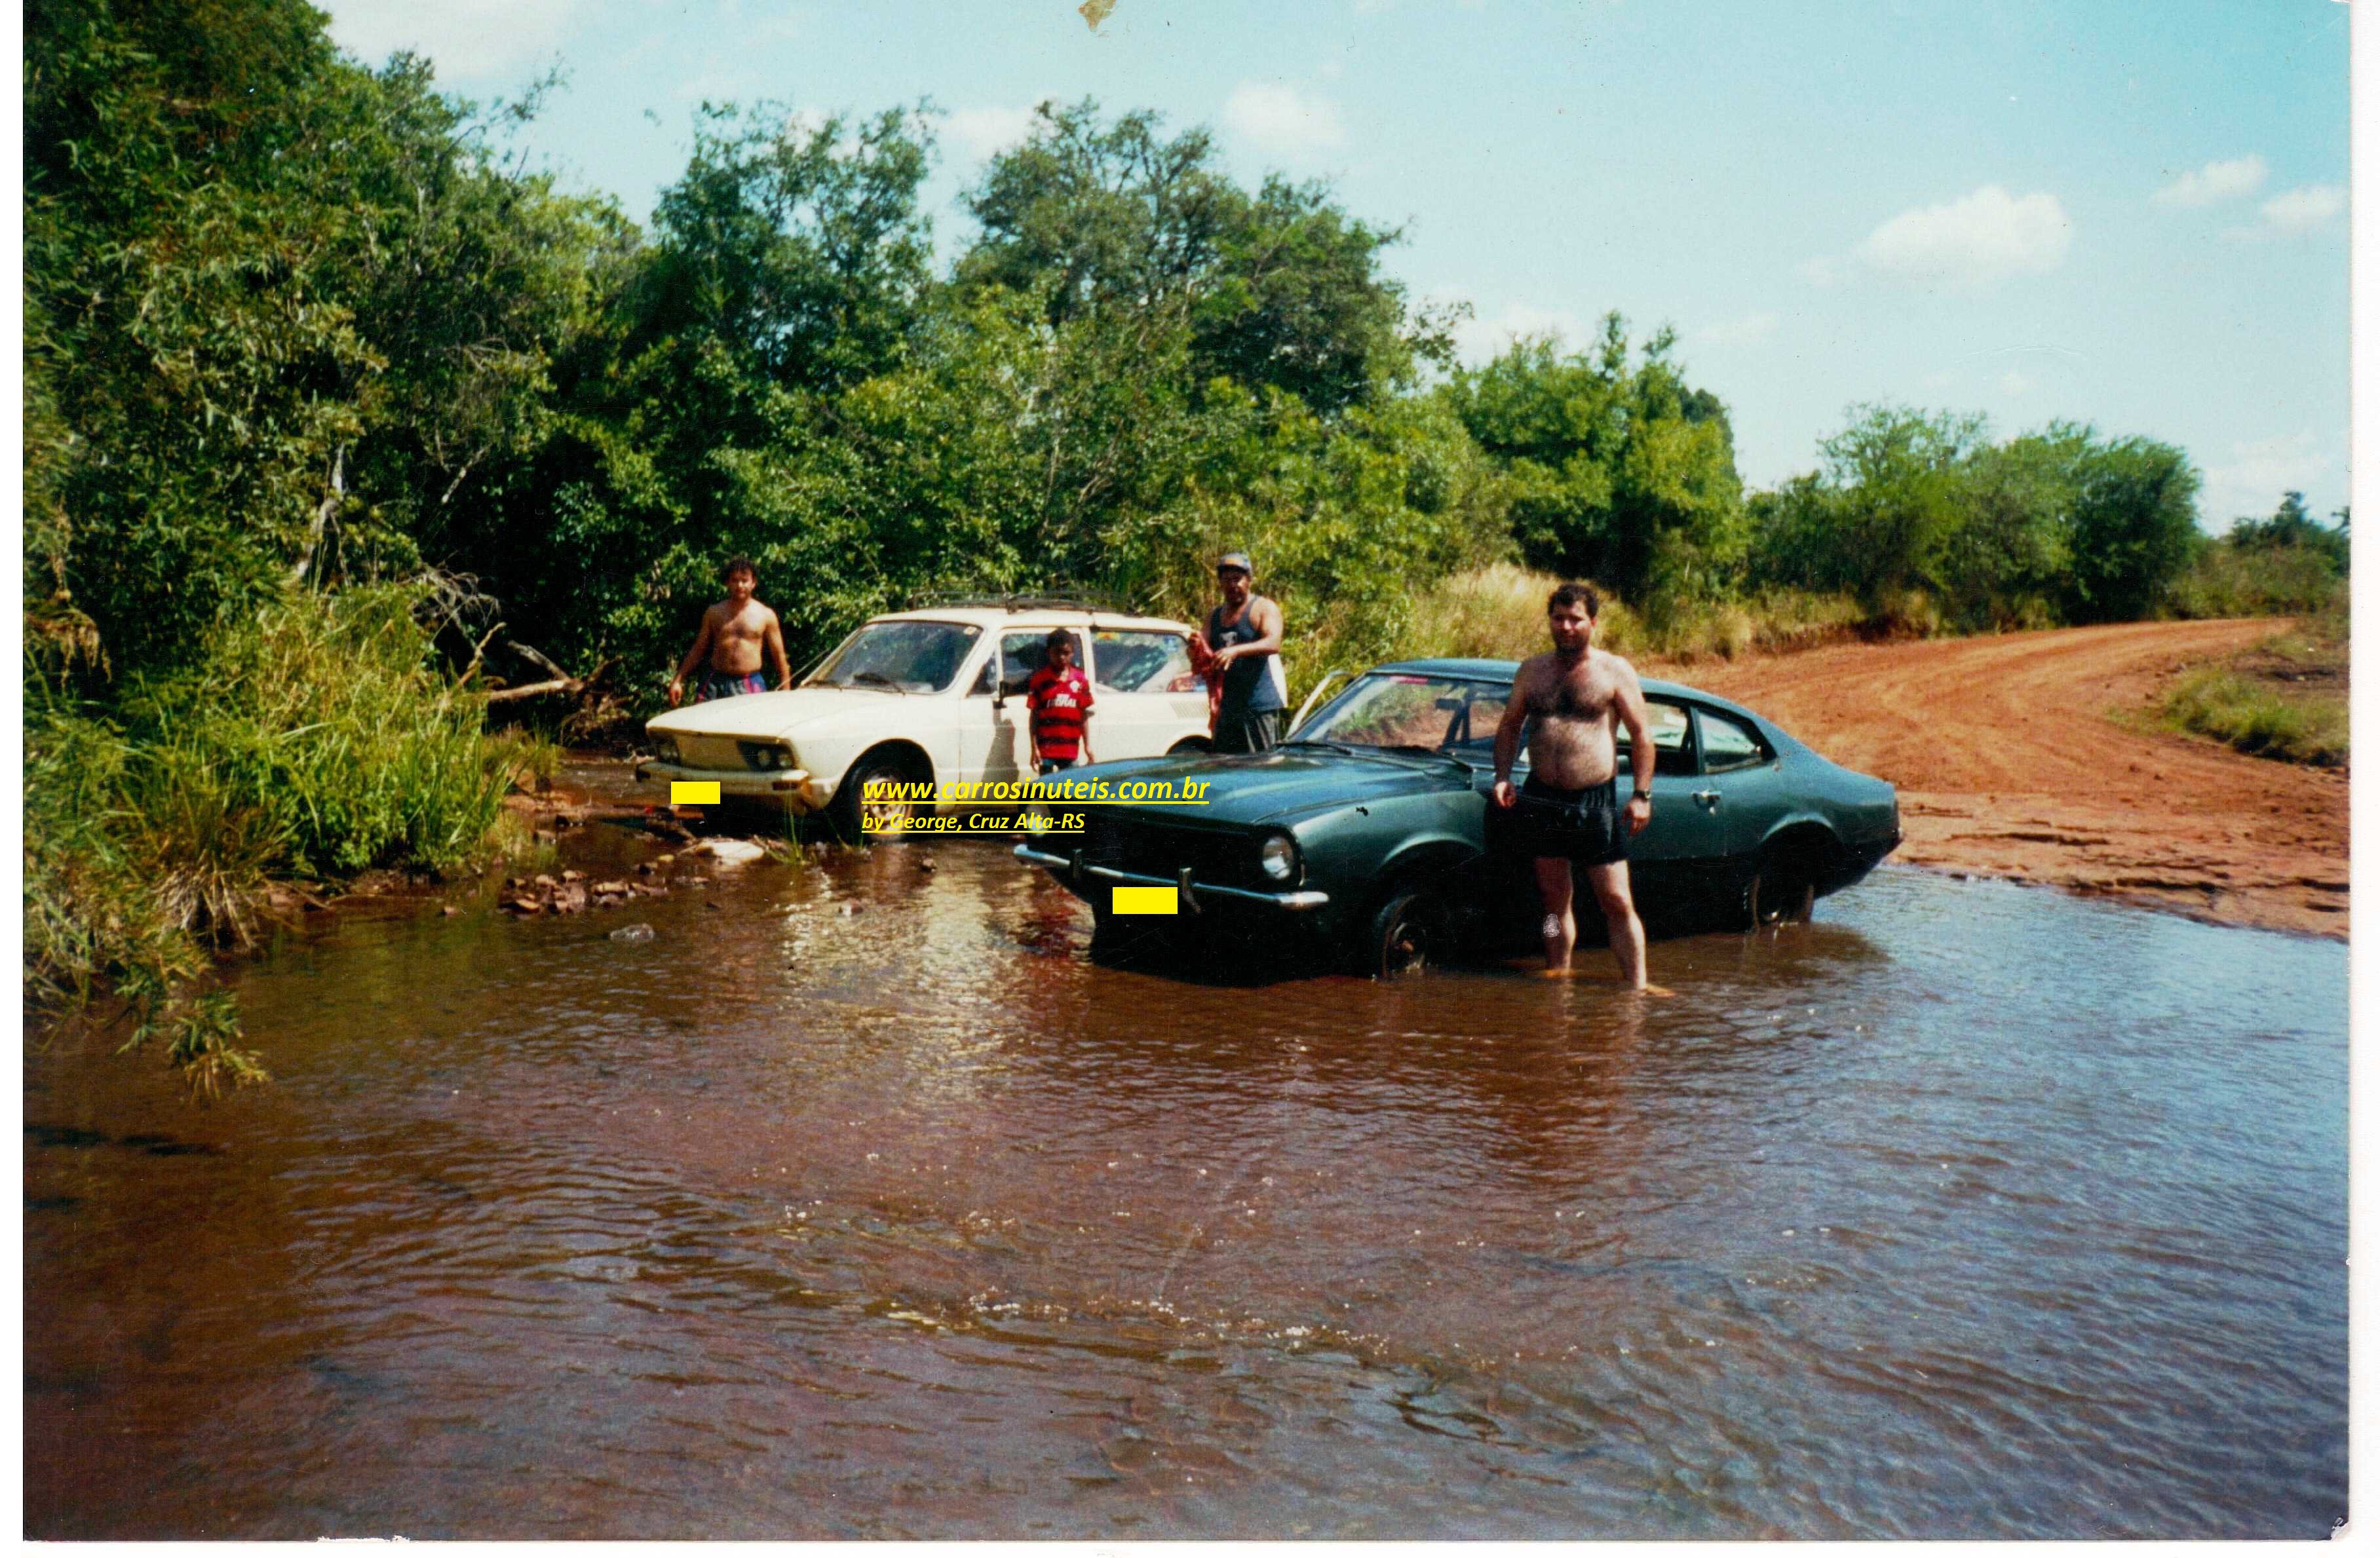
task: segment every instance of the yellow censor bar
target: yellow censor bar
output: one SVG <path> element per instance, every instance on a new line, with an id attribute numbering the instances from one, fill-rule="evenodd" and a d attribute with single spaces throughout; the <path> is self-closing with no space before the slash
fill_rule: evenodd
<path id="1" fill-rule="evenodd" d="M 1112 912 L 1119 914 L 1177 914 L 1179 911 L 1179 893 L 1175 886 L 1117 886 L 1112 888 Z"/>
<path id="2" fill-rule="evenodd" d="M 671 804 L 676 805 L 721 804 L 721 790 L 718 781 L 674 781 L 671 782 Z"/>

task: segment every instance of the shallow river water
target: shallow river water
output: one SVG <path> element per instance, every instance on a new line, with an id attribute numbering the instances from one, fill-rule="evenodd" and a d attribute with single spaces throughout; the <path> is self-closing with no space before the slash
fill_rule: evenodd
<path id="1" fill-rule="evenodd" d="M 1890 867 L 1786 931 L 1656 943 L 1666 1001 L 1482 970 L 1385 985 L 1326 976 L 1244 987 L 1092 964 L 1086 910 L 990 842 L 957 840 L 753 868 L 634 909 L 512 924 L 491 914 L 350 922 L 244 971 L 238 993 L 275 1085 L 194 1109 L 149 1062 L 51 1048 L 26 1066 L 26 1504 L 30 1536 L 922 1537 L 2318 1536 L 2346 1513 L 2346 960 L 2343 948 Z M 598 847 L 625 862 L 658 848 L 614 827 Z"/>

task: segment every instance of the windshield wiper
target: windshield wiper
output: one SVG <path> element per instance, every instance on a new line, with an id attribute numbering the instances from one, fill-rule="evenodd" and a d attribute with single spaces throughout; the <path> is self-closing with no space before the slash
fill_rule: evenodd
<path id="1" fill-rule="evenodd" d="M 880 683 L 889 690 L 906 695 L 908 690 L 897 681 L 881 672 L 870 670 L 855 672 L 848 685 L 855 686 L 864 683 L 876 684 Z"/>
<path id="2" fill-rule="evenodd" d="M 1306 746 L 1322 748 L 1344 755 L 1354 755 L 1359 754 L 1360 749 L 1351 744 L 1338 742 L 1307 738 L 1289 740 L 1280 744 L 1285 747 L 1295 746 Z"/>
<path id="3" fill-rule="evenodd" d="M 1381 750 L 1414 754 L 1447 759 L 1469 770 L 1472 765 L 1465 759 L 1448 748 L 1408 743 L 1390 745 Z"/>

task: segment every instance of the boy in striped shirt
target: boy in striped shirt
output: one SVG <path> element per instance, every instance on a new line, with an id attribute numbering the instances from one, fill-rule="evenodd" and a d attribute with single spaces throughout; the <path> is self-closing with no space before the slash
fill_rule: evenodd
<path id="1" fill-rule="evenodd" d="M 1028 681 L 1026 694 L 1038 775 L 1045 776 L 1091 760 L 1086 723 L 1093 709 L 1093 694 L 1088 679 L 1074 662 L 1076 646 L 1073 634 L 1060 627 L 1048 634 L 1044 665 Z"/>

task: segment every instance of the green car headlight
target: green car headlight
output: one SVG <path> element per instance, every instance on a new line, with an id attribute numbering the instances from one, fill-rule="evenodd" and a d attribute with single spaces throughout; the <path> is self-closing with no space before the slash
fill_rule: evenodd
<path id="1" fill-rule="evenodd" d="M 1299 852 L 1295 842 L 1286 834 L 1272 834 L 1265 839 L 1259 848 L 1259 863 L 1266 876 L 1275 881 L 1288 883 L 1296 877 L 1299 864 Z"/>

